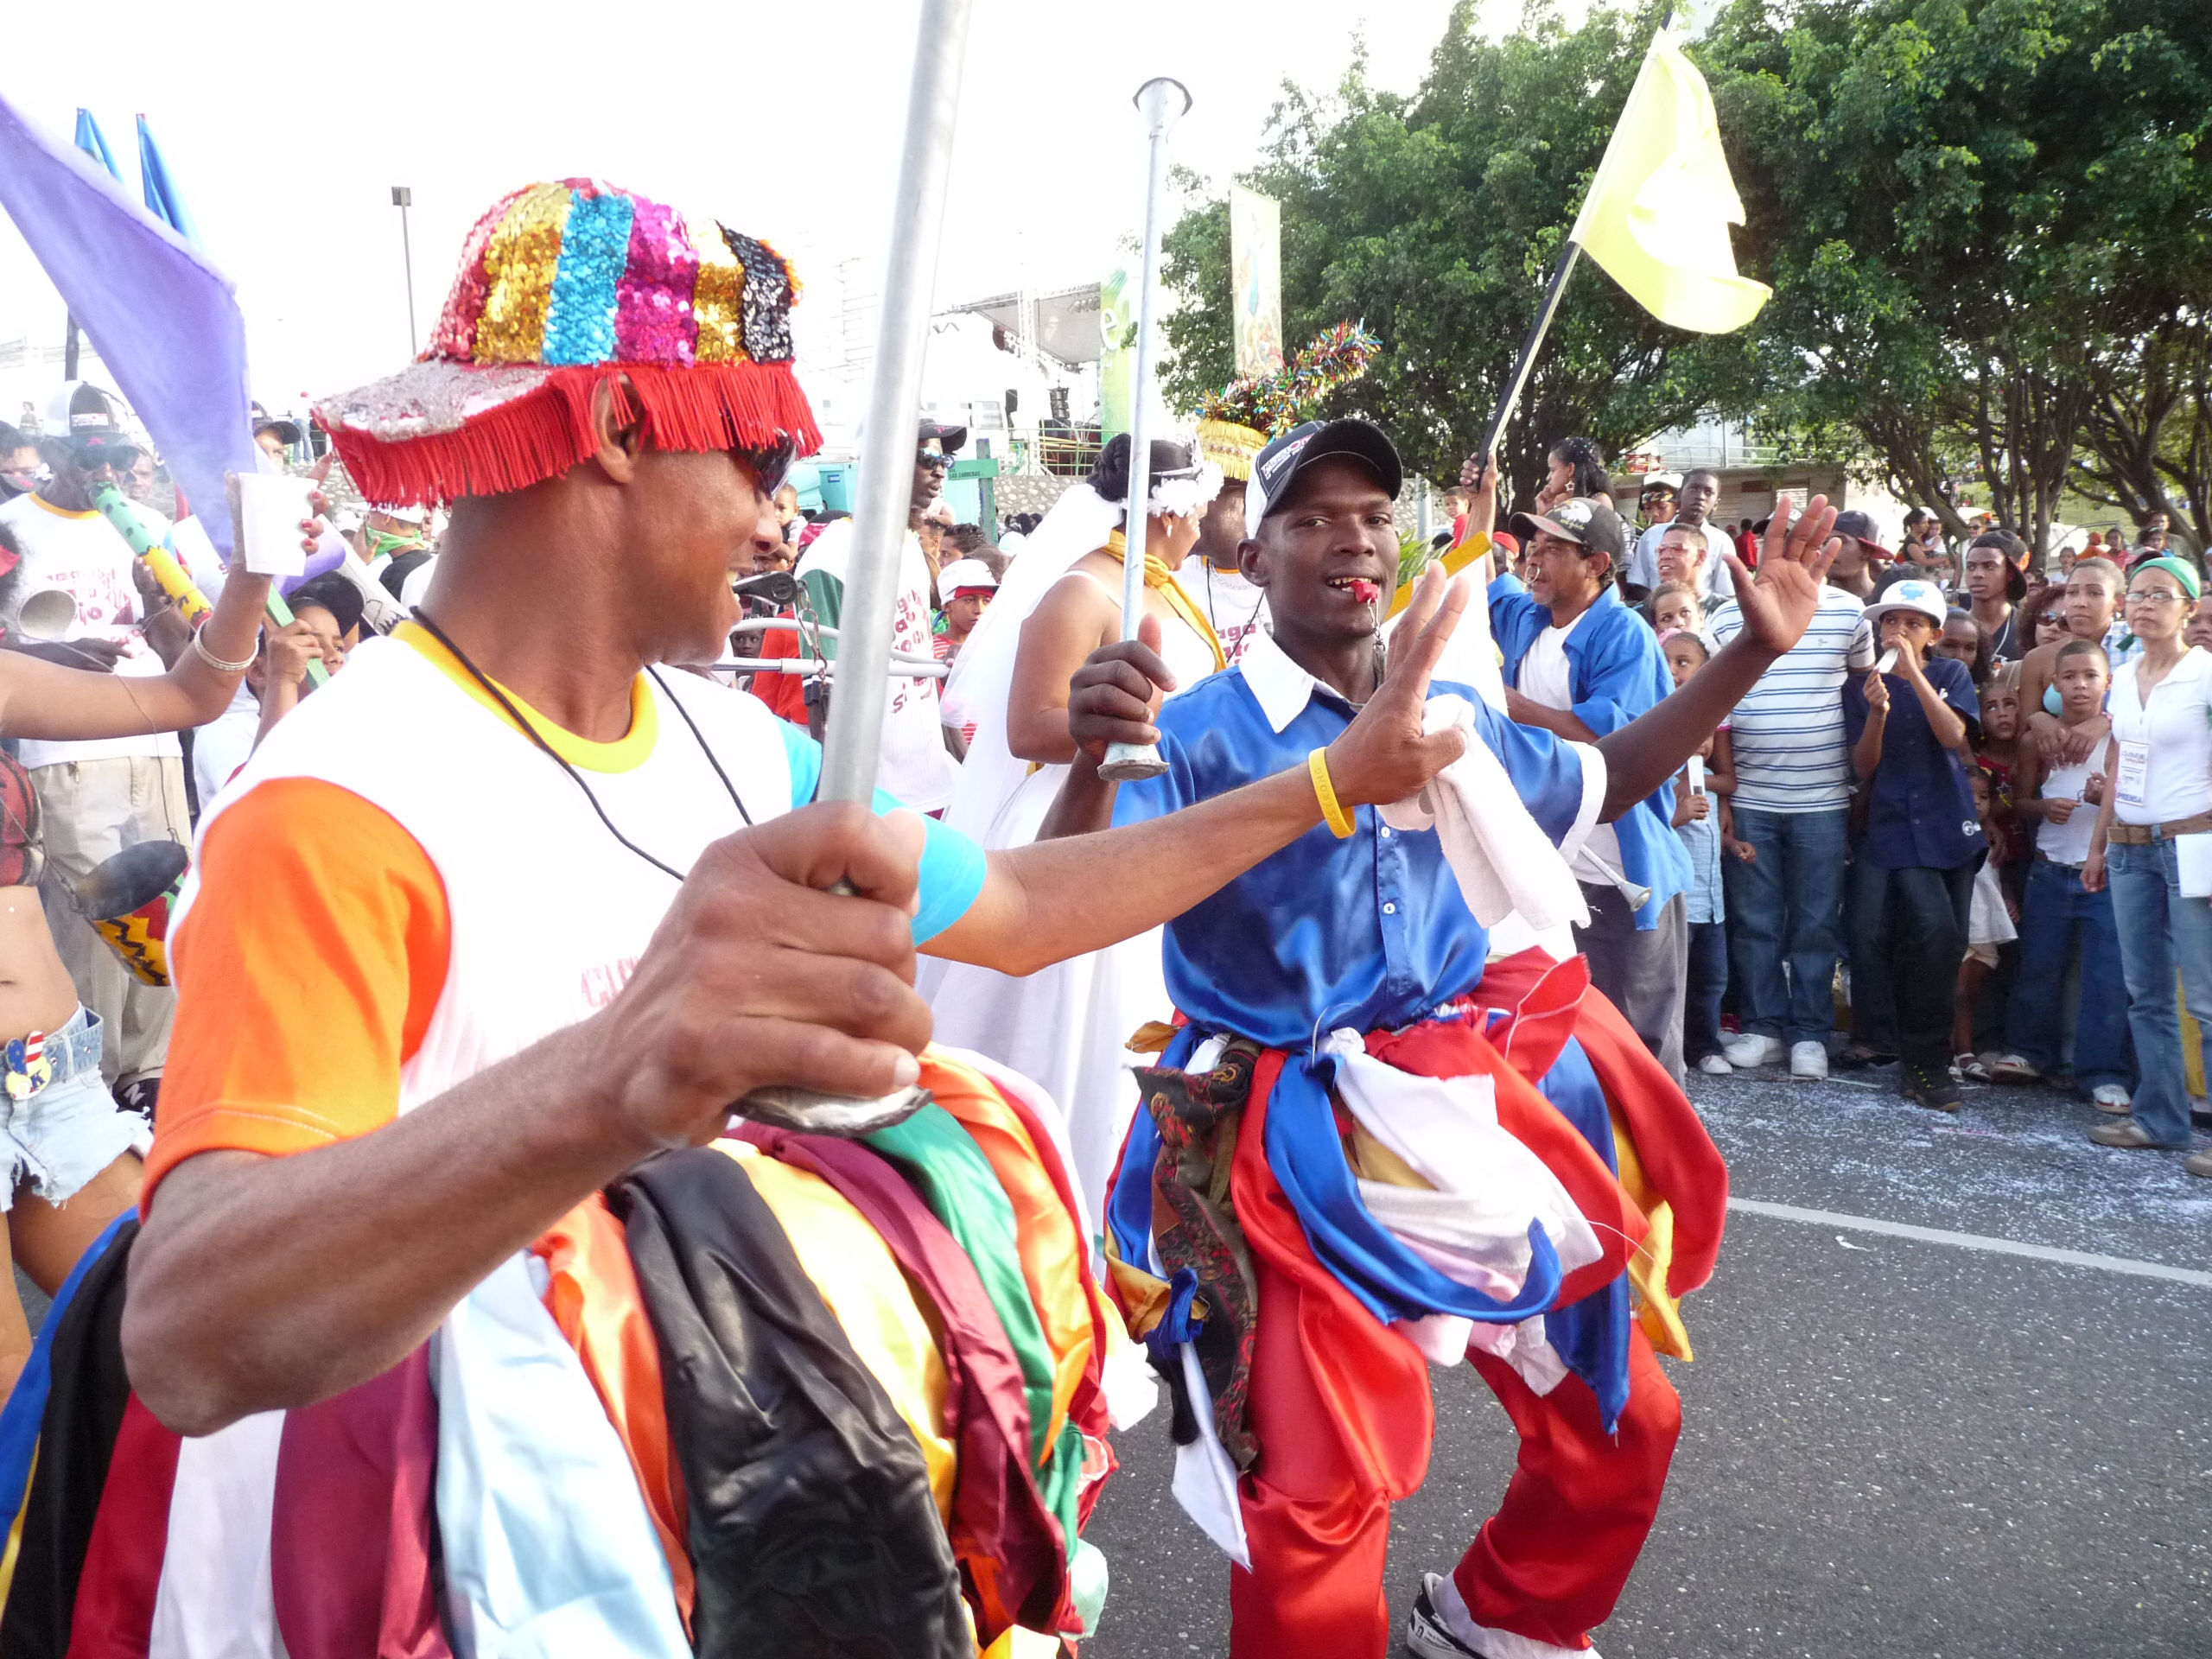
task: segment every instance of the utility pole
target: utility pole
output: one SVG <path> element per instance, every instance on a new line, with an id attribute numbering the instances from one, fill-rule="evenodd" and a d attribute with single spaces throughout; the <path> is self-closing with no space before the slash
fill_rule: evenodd
<path id="1" fill-rule="evenodd" d="M 411 187 L 394 186 L 391 189 L 391 202 L 400 212 L 403 232 L 403 249 L 405 271 L 410 346 L 410 357 L 419 353 L 415 299 L 411 268 L 411 239 L 410 232 L 408 211 L 411 205 Z"/>

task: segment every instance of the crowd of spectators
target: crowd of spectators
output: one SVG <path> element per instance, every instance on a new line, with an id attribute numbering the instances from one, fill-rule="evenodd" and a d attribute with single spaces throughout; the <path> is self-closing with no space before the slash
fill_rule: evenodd
<path id="1" fill-rule="evenodd" d="M 2200 607 L 2201 556 L 2177 546 L 2163 512 L 2039 558 L 2018 535 L 1993 523 L 1958 537 L 1936 512 L 1911 509 L 1892 548 L 1870 513 L 1847 509 L 1820 613 L 1801 644 L 1767 673 L 1654 815 L 1671 829 L 1684 861 L 1603 845 L 1585 884 L 1593 922 L 1579 938 L 1593 972 L 1664 1064 L 1715 1075 L 1770 1065 L 1811 1080 L 1839 1069 L 1892 1068 L 1900 1094 L 1924 1107 L 1958 1111 L 1964 1081 L 2040 1084 L 2077 1092 L 2107 1116 L 2089 1133 L 2103 1147 L 2187 1149 L 2206 1109 L 2202 1028 L 2212 1020 L 2212 607 Z M 1752 566 L 1759 524 L 1714 522 L 1720 480 L 1708 471 L 1646 476 L 1629 520 L 1593 445 L 1572 438 L 1554 448 L 1545 492 L 1511 526 L 1524 549 L 1491 592 L 1511 712 L 1579 737 L 1634 718 L 1690 676 L 1739 629 L 1730 557 Z M 2212 1176 L 2212 1154 L 2184 1159 L 2190 1173 Z"/>

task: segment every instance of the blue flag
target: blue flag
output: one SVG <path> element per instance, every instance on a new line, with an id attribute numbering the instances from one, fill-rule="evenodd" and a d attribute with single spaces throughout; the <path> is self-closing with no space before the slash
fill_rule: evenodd
<path id="1" fill-rule="evenodd" d="M 87 108 L 79 107 L 78 111 L 74 142 L 79 149 L 99 161 L 110 175 L 119 181 L 119 171 L 96 120 Z"/>
<path id="2" fill-rule="evenodd" d="M 178 485 L 200 515 L 210 539 L 227 560 L 233 536 L 223 485 L 226 472 L 254 472 L 257 456 L 251 430 L 245 329 L 232 283 L 176 232 L 153 218 L 83 156 L 41 135 L 5 99 L 0 99 L 0 201 L 150 434 Z"/>
<path id="3" fill-rule="evenodd" d="M 154 139 L 143 113 L 137 117 L 140 165 L 144 200 L 149 210 L 197 247 L 201 242 L 173 179 Z"/>

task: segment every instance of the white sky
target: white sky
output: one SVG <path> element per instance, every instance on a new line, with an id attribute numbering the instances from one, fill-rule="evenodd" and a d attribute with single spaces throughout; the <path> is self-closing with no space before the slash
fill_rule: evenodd
<path id="1" fill-rule="evenodd" d="M 133 195 L 138 190 L 134 114 L 144 112 L 211 257 L 236 280 L 248 323 L 256 395 L 278 410 L 396 369 L 409 351 L 399 227 L 389 187 L 411 185 L 417 320 L 428 335 L 470 221 L 503 192 L 531 180 L 592 174 L 767 238 L 819 278 L 846 257 L 879 262 L 915 24 L 915 0 L 805 0 L 798 5 L 658 0 L 626 6 L 410 0 L 293 8 L 196 0 L 188 6 L 108 0 L 93 29 L 70 7 L 14 8 L 0 92 L 66 142 L 79 104 L 92 109 Z M 1333 86 L 1363 30 L 1376 86 L 1411 91 L 1446 22 L 1451 0 L 1135 1 L 1098 8 L 1050 0 L 977 0 L 937 294 L 939 302 L 1096 278 L 1141 217 L 1142 141 L 1130 94 L 1148 76 L 1172 73 L 1192 88 L 1195 107 L 1173 135 L 1173 157 L 1221 181 L 1253 162 L 1281 82 Z M 13 228 L 0 218 L 0 340 L 60 340 L 63 310 Z M 1485 28 L 1510 28 L 1519 0 L 1484 0 Z"/>

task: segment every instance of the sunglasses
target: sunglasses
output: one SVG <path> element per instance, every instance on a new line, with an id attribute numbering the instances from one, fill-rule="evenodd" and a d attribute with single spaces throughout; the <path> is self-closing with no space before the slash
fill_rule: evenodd
<path id="1" fill-rule="evenodd" d="M 739 452 L 754 474 L 760 489 L 765 493 L 772 494 L 782 486 L 796 454 L 796 440 L 788 435 L 781 435 L 774 445 L 766 449 L 742 450 Z"/>
<path id="2" fill-rule="evenodd" d="M 938 471 L 947 471 L 952 463 L 950 457 L 940 451 L 918 450 L 915 462 L 918 466 Z"/>

